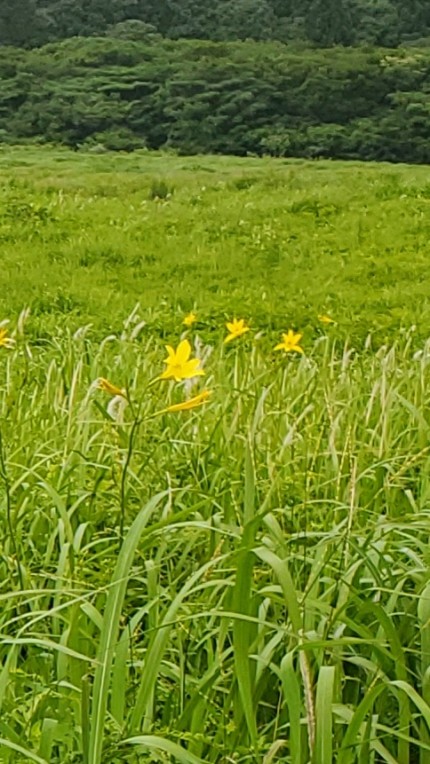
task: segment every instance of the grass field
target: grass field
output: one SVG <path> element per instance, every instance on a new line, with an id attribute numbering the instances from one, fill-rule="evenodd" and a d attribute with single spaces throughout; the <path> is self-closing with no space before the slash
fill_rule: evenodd
<path id="1" fill-rule="evenodd" d="M 1 151 L 0 233 L 3 257 L 1 301 L 0 366 L 0 762 L 52 764 L 112 764 L 149 762 L 289 764 L 430 764 L 430 340 L 428 209 L 430 202 L 429 169 L 420 167 L 130 155 L 88 155 L 40 147 Z M 247 323 L 227 344 L 225 323 L 237 317 Z M 194 310 L 198 320 L 184 326 L 184 316 Z M 289 328 L 304 336 L 283 339 Z"/>
<path id="2" fill-rule="evenodd" d="M 16 315 L 25 304 L 31 306 L 34 326 L 51 330 L 60 324 L 75 328 L 89 322 L 102 332 L 110 332 L 139 302 L 159 333 L 175 330 L 182 313 L 197 306 L 201 320 L 215 325 L 235 311 L 248 315 L 259 328 L 279 330 L 291 323 L 313 335 L 319 312 L 334 314 L 341 336 L 365 338 L 371 329 L 379 343 L 393 337 L 397 330 L 415 325 L 425 339 L 430 326 L 430 301 L 428 285 L 430 274 L 429 242 L 430 176 L 428 168 L 370 164 L 199 157 L 188 158 L 151 155 L 93 155 L 41 148 L 5 149 L 0 152 L 0 237 L 2 252 L 0 307 L 4 315 Z"/>

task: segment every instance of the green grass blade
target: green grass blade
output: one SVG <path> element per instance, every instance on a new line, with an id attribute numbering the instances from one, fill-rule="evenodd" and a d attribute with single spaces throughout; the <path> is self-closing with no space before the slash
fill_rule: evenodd
<path id="1" fill-rule="evenodd" d="M 335 672 L 335 668 L 328 666 L 322 666 L 319 672 L 316 693 L 316 737 L 314 755 L 314 764 L 332 764 L 333 736 L 332 712 Z"/>
<path id="2" fill-rule="evenodd" d="M 87 675 L 82 678 L 81 685 L 81 715 L 82 743 L 82 754 L 83 764 L 89 764 L 89 751 L 90 729 L 90 688 L 89 679 Z"/>
<path id="3" fill-rule="evenodd" d="M 425 702 L 430 705 L 430 583 L 428 583 L 425 588 L 420 597 L 418 605 L 418 616 L 420 627 L 421 668 L 422 695 Z M 430 743 L 430 734 L 427 726 L 423 721 L 421 724 L 421 739 L 428 744 Z M 430 752 L 422 748 L 420 756 L 420 764 L 430 764 Z"/>
<path id="4" fill-rule="evenodd" d="M 123 542 L 118 558 L 116 567 L 112 577 L 103 618 L 103 627 L 101 631 L 97 659 L 99 663 L 95 673 L 91 710 L 91 726 L 88 750 L 88 756 L 90 764 L 100 764 L 102 755 L 103 739 L 109 688 L 111 679 L 111 670 L 117 639 L 122 607 L 127 586 L 129 572 L 133 562 L 135 551 L 142 534 L 154 511 L 166 493 L 160 493 L 155 496 L 140 512 L 134 521 Z"/>
<path id="5" fill-rule="evenodd" d="M 161 737 L 153 735 L 143 735 L 130 738 L 122 742 L 123 745 L 134 745 L 143 747 L 155 754 L 159 751 L 166 753 L 171 757 L 182 764 L 206 764 L 203 760 L 187 751 L 177 744 L 171 741 Z M 165 757 L 162 757 L 162 761 L 165 761 Z"/>
<path id="6" fill-rule="evenodd" d="M 130 646 L 128 627 L 125 627 L 117 643 L 112 671 L 112 688 L 110 710 L 118 725 L 122 726 L 124 720 L 126 704 L 126 695 L 128 683 L 127 662 Z"/>
<path id="7" fill-rule="evenodd" d="M 252 615 L 252 580 L 255 557 L 252 547 L 255 539 L 256 527 L 254 522 L 255 502 L 255 479 L 251 448 L 248 443 L 245 455 L 245 480 L 244 525 L 242 543 L 242 548 L 237 556 L 236 571 L 236 578 L 233 596 L 233 610 L 240 615 Z M 241 710 L 237 709 L 236 718 L 240 719 L 240 710 L 244 714 L 251 744 L 256 747 L 258 734 L 255 716 L 254 699 L 254 672 L 250 662 L 249 649 L 255 635 L 255 626 L 239 617 L 233 621 L 233 638 L 235 671 L 241 703 Z"/>
<path id="8" fill-rule="evenodd" d="M 145 730 L 152 723 L 152 710 L 151 706 L 156 684 L 159 669 L 167 643 L 179 609 L 186 596 L 200 578 L 204 578 L 207 571 L 214 565 L 214 561 L 211 560 L 194 573 L 178 593 L 170 605 L 161 621 L 153 639 L 147 651 L 144 662 L 141 682 L 134 703 L 129 724 L 131 730 Z"/>
<path id="9" fill-rule="evenodd" d="M 395 680 L 390 683 L 390 686 L 398 688 L 402 690 L 414 704 L 422 716 L 427 726 L 428 730 L 430 730 L 430 707 L 412 686 L 408 683 L 401 680 Z"/>
<path id="10" fill-rule="evenodd" d="M 336 764 L 353 764 L 356 760 L 357 755 L 361 742 L 361 727 L 367 715 L 371 712 L 376 699 L 386 690 L 386 686 L 382 684 L 378 684 L 370 689 L 355 710 L 349 723 L 337 756 Z"/>
<path id="11" fill-rule="evenodd" d="M 289 724 L 289 740 L 290 764 L 302 764 L 301 727 L 301 700 L 300 687 L 296 672 L 294 668 L 294 655 L 292 651 L 282 658 L 280 668 L 280 676 L 282 684 L 284 699 L 288 708 Z"/>
<path id="12" fill-rule="evenodd" d="M 29 760 L 34 762 L 37 764 L 49 764 L 46 759 L 44 759 L 32 752 L 22 746 L 2 738 L 0 738 L 0 750 L 2 746 L 8 749 L 20 754 L 25 760 Z"/>
<path id="13" fill-rule="evenodd" d="M 276 554 L 266 547 L 259 547 L 254 551 L 257 557 L 268 564 L 273 570 L 279 581 L 288 611 L 289 616 L 294 633 L 298 642 L 300 639 L 300 633 L 302 626 L 302 620 L 300 611 L 300 607 L 297 596 L 297 592 L 291 575 L 288 569 L 288 562 L 279 558 Z"/>

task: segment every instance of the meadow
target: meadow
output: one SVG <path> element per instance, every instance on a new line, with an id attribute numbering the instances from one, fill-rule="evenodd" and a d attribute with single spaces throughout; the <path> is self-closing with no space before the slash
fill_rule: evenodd
<path id="1" fill-rule="evenodd" d="M 414 325 L 425 340 L 430 326 L 429 265 L 428 257 L 430 189 L 429 168 L 373 163 L 196 157 L 187 158 L 146 153 L 93 155 L 61 149 L 5 147 L 0 153 L 0 240 L 3 254 L 0 276 L 0 315 L 17 315 L 24 306 L 30 306 L 38 336 L 67 326 L 75 329 L 90 322 L 99 336 L 118 328 L 139 301 L 153 333 L 173 337 L 183 313 L 198 307 L 200 320 L 212 327 L 221 325 L 233 312 L 250 317 L 258 328 L 278 332 L 292 324 L 311 337 L 318 333 L 318 313 L 333 313 L 341 336 L 363 341 L 371 331 L 378 345 Z"/>
<path id="2" fill-rule="evenodd" d="M 1 150 L 0 239 L 2 244 L 0 354 L 0 762 L 110 764 L 148 762 L 291 764 L 430 764 L 430 338 L 428 212 L 430 193 L 428 168 L 371 164 L 172 156 L 136 152 L 130 155 L 90 154 L 43 147 L 21 147 Z"/>

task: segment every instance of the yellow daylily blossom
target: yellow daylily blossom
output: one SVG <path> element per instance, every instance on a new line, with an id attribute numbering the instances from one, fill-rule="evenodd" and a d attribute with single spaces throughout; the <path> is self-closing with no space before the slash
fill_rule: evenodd
<path id="1" fill-rule="evenodd" d="M 182 340 L 176 349 L 166 344 L 166 349 L 168 353 L 168 357 L 164 362 L 167 367 L 164 372 L 160 375 L 159 379 L 168 379 L 172 378 L 176 381 L 180 381 L 184 379 L 190 379 L 196 376 L 202 376 L 205 372 L 200 367 L 200 360 L 196 358 L 190 359 L 191 352 L 192 348 L 188 340 Z"/>
<path id="2" fill-rule="evenodd" d="M 327 325 L 330 324 L 334 324 L 335 322 L 331 317 L 325 314 L 321 314 L 323 315 L 318 315 L 318 320 L 322 323 Z"/>
<path id="3" fill-rule="evenodd" d="M 206 389 L 197 395 L 189 399 L 179 403 L 171 405 L 164 410 L 166 412 L 176 412 L 190 410 L 200 406 L 207 402 L 209 398 L 213 391 Z"/>
<path id="4" fill-rule="evenodd" d="M 291 328 L 287 333 L 282 334 L 283 341 L 277 345 L 276 344 L 275 350 L 282 350 L 288 352 L 294 351 L 304 354 L 303 348 L 299 344 L 301 339 L 303 335 L 299 333 L 295 333 Z"/>
<path id="5" fill-rule="evenodd" d="M 8 334 L 7 329 L 3 326 L 4 327 L 0 327 L 0 347 L 12 348 L 15 344 L 15 340 L 11 337 Z"/>
<path id="6" fill-rule="evenodd" d="M 250 328 L 246 324 L 244 319 L 238 319 L 234 318 L 232 322 L 227 322 L 226 325 L 229 334 L 225 337 L 224 342 L 226 344 L 239 337 L 250 330 Z"/>
<path id="7" fill-rule="evenodd" d="M 120 396 L 126 398 L 126 395 L 124 389 L 121 389 L 115 385 L 105 378 L 100 377 L 97 381 L 98 388 L 112 396 Z"/>
<path id="8" fill-rule="evenodd" d="M 192 310 L 184 319 L 182 323 L 188 328 L 190 328 L 197 320 L 197 316 Z"/>

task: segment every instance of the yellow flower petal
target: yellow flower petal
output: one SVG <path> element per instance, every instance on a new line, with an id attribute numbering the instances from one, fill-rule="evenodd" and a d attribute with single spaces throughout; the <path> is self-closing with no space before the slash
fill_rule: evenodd
<path id="1" fill-rule="evenodd" d="M 204 371 L 200 366 L 200 360 L 196 358 L 188 361 L 184 364 L 184 372 L 188 375 L 193 376 L 197 375 L 202 376 L 206 373 Z"/>
<path id="2" fill-rule="evenodd" d="M 9 336 L 6 328 L 4 327 L 0 327 L 0 347 L 12 348 L 15 344 L 15 340 L 11 337 Z"/>
<path id="3" fill-rule="evenodd" d="M 230 342 L 234 339 L 235 339 L 237 335 L 235 334 L 230 333 L 230 334 L 226 336 L 224 340 L 224 344 L 226 344 Z"/>
<path id="4" fill-rule="evenodd" d="M 318 315 L 318 318 L 320 322 L 327 325 L 330 324 L 334 324 L 335 322 L 331 317 L 325 314 L 321 315 Z"/>
<path id="5" fill-rule="evenodd" d="M 168 412 L 176 412 L 188 410 L 198 407 L 202 405 L 207 402 L 209 398 L 212 393 L 212 391 L 206 389 L 199 394 L 187 400 L 180 403 L 174 404 L 168 407 L 163 411 Z"/>
<path id="6" fill-rule="evenodd" d="M 304 352 L 303 348 L 299 344 L 300 341 L 303 335 L 300 333 L 295 333 L 293 330 L 289 329 L 287 333 L 282 333 L 282 342 L 275 346 L 274 350 L 282 350 L 285 352 L 289 352 L 294 351 L 303 354 Z"/>
<path id="7" fill-rule="evenodd" d="M 187 339 L 183 339 L 179 344 L 176 351 L 176 362 L 180 364 L 187 362 L 191 354 L 191 347 L 190 343 Z"/>
<path id="8" fill-rule="evenodd" d="M 182 324 L 189 328 L 190 327 L 195 323 L 197 319 L 197 315 L 192 311 L 184 318 Z"/>
<path id="9" fill-rule="evenodd" d="M 168 359 L 166 359 L 166 363 L 170 361 L 168 360 L 175 357 L 175 351 L 173 347 L 169 345 L 166 345 L 165 347 L 168 353 Z"/>
<path id="10" fill-rule="evenodd" d="M 164 380 L 173 378 L 176 382 L 184 379 L 189 379 L 198 376 L 204 375 L 203 369 L 199 368 L 200 364 L 200 360 L 196 358 L 190 360 L 191 346 L 188 340 L 182 340 L 175 351 L 171 346 L 165 346 L 168 351 L 168 356 L 164 362 L 167 368 L 162 373 L 159 378 Z"/>
<path id="11" fill-rule="evenodd" d="M 246 324 L 244 319 L 238 319 L 234 318 L 232 322 L 227 322 L 226 327 L 229 333 L 224 340 L 224 344 L 228 343 L 237 338 L 241 336 L 245 333 L 249 331 L 250 329 Z"/>
<path id="12" fill-rule="evenodd" d="M 116 386 L 106 379 L 101 377 L 97 381 L 97 386 L 103 391 L 113 396 L 121 396 L 126 398 L 125 391 Z"/>

